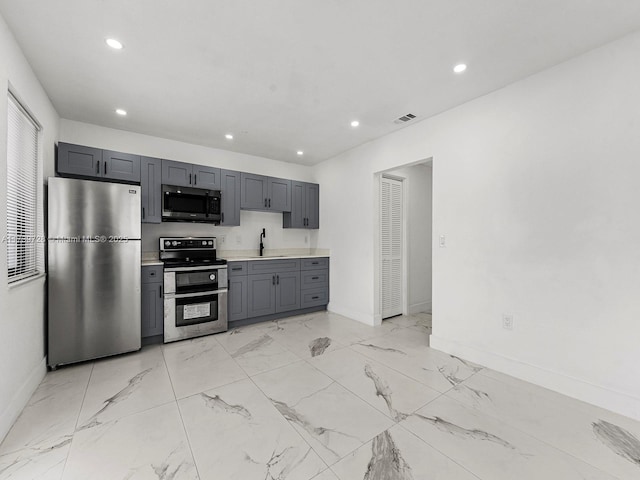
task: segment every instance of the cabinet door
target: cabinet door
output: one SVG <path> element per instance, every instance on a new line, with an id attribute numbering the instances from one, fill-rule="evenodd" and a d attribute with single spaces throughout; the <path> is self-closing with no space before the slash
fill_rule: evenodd
<path id="1" fill-rule="evenodd" d="M 119 152 L 104 150 L 102 153 L 103 166 L 102 167 L 104 178 L 134 183 L 139 183 L 141 174 L 140 165 L 140 156 Z"/>
<path id="2" fill-rule="evenodd" d="M 162 194 L 161 189 L 162 178 L 161 169 L 161 160 L 156 158 L 146 157 L 141 157 L 141 207 L 142 205 L 141 220 L 144 223 L 161 223 Z"/>
<path id="3" fill-rule="evenodd" d="M 291 180 L 275 178 L 268 178 L 268 208 L 271 211 L 286 212 L 291 212 Z"/>
<path id="4" fill-rule="evenodd" d="M 163 334 L 163 308 L 162 287 L 162 283 L 147 283 L 142 285 L 142 304 L 141 327 L 142 338 Z"/>
<path id="5" fill-rule="evenodd" d="M 186 163 L 162 159 L 162 184 L 178 186 L 191 186 L 193 171 L 193 165 Z"/>
<path id="6" fill-rule="evenodd" d="M 291 181 L 291 211 L 283 213 L 283 228 L 305 228 L 305 215 L 306 210 L 305 206 L 306 198 L 305 182 Z"/>
<path id="7" fill-rule="evenodd" d="M 305 184 L 305 196 L 306 216 L 305 227 L 311 229 L 319 229 L 319 184 Z"/>
<path id="8" fill-rule="evenodd" d="M 286 273 L 280 273 L 276 274 L 276 312 L 283 312 L 300 309 L 300 272 L 288 272 Z"/>
<path id="9" fill-rule="evenodd" d="M 246 319 L 247 317 L 247 301 L 248 297 L 247 292 L 248 277 L 246 276 L 229 277 L 228 304 L 228 320 L 231 321 Z"/>
<path id="10" fill-rule="evenodd" d="M 275 274 L 267 273 L 269 274 L 251 275 L 247 276 L 248 282 L 247 290 L 248 296 L 248 303 L 247 310 L 248 318 L 276 313 L 275 294 Z"/>
<path id="11" fill-rule="evenodd" d="M 242 209 L 261 210 L 268 210 L 268 177 L 245 173 L 241 173 L 241 201 L 240 205 Z"/>
<path id="12" fill-rule="evenodd" d="M 65 143 L 60 142 L 58 146 L 56 171 L 62 176 L 68 175 L 68 176 L 97 177 L 102 176 L 102 170 L 101 166 L 102 158 L 102 150 L 95 148 Z"/>
<path id="13" fill-rule="evenodd" d="M 193 165 L 193 181 L 192 186 L 210 190 L 220 190 L 221 186 L 221 171 L 219 168 L 197 165 Z"/>
<path id="14" fill-rule="evenodd" d="M 241 188 L 241 176 L 240 172 L 225 170 L 221 170 L 220 176 L 221 180 L 221 210 L 222 216 L 220 226 L 240 226 L 240 210 Z"/>

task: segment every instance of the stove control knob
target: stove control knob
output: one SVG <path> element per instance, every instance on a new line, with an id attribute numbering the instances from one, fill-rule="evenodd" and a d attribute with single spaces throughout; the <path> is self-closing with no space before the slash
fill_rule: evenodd
<path id="1" fill-rule="evenodd" d="M 167 247 L 169 247 L 171 244 L 171 242 L 167 240 L 164 242 L 164 246 Z"/>
<path id="2" fill-rule="evenodd" d="M 173 246 L 177 246 L 178 244 L 178 242 L 174 240 L 172 243 Z"/>
<path id="3" fill-rule="evenodd" d="M 209 245 L 213 245 L 213 241 L 209 241 L 208 243 Z"/>
<path id="4" fill-rule="evenodd" d="M 207 245 L 207 241 L 202 241 L 202 245 Z"/>
<path id="5" fill-rule="evenodd" d="M 214 279 L 215 281 L 215 274 L 211 273 L 209 276 L 209 279 L 213 281 Z"/>

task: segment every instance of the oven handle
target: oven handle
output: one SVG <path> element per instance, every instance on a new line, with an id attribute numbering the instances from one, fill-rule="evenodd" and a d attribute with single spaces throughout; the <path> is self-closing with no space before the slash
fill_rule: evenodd
<path id="1" fill-rule="evenodd" d="M 165 294 L 165 298 L 187 298 L 204 296 L 228 294 L 228 290 L 226 289 L 221 289 L 213 291 L 198 292 L 182 294 Z"/>

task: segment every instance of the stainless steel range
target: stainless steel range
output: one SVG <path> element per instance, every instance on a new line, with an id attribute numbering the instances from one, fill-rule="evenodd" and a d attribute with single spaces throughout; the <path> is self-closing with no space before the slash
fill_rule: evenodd
<path id="1" fill-rule="evenodd" d="M 164 264 L 164 343 L 226 331 L 228 327 L 227 314 L 227 290 L 228 286 L 226 260 L 216 259 L 216 237 L 163 238 L 160 241 L 160 258 Z"/>

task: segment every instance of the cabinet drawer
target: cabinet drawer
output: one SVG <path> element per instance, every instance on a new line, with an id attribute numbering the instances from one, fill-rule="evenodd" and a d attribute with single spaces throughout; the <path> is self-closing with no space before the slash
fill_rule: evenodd
<path id="1" fill-rule="evenodd" d="M 319 258 L 305 258 L 301 259 L 301 270 L 325 269 L 329 267 L 329 257 L 321 257 Z"/>
<path id="2" fill-rule="evenodd" d="M 323 288 L 314 289 L 308 290 L 303 290 L 301 293 L 301 308 L 305 308 L 323 305 L 327 304 L 329 300 L 329 290 L 327 286 Z"/>
<path id="3" fill-rule="evenodd" d="M 312 288 L 327 287 L 329 283 L 329 279 L 328 270 L 319 270 L 303 271 L 301 277 L 301 288 L 304 290 Z"/>
<path id="4" fill-rule="evenodd" d="M 142 266 L 142 284 L 153 283 L 163 283 L 163 265 L 151 265 L 149 266 Z"/>
<path id="5" fill-rule="evenodd" d="M 248 274 L 278 273 L 283 272 L 296 271 L 300 271 L 300 259 L 295 258 L 295 259 L 262 260 L 250 261 L 248 263 Z"/>
<path id="6" fill-rule="evenodd" d="M 236 276 L 247 275 L 247 261 L 241 261 L 239 262 L 228 262 L 228 276 L 231 277 Z"/>

